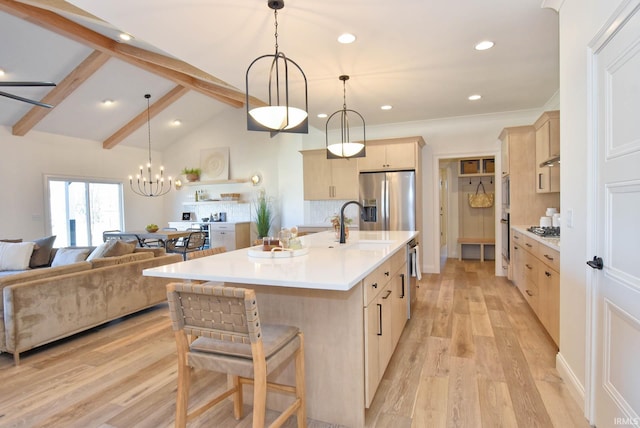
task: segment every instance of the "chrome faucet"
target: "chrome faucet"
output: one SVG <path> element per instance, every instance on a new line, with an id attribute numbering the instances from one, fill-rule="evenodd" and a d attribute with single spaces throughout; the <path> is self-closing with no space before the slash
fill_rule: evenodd
<path id="1" fill-rule="evenodd" d="M 363 205 L 356 201 L 348 201 L 341 207 L 340 214 L 340 232 L 339 243 L 342 244 L 346 243 L 345 225 L 344 218 L 344 211 L 347 206 L 351 204 L 355 204 L 359 206 L 362 213 L 363 211 L 364 213 L 364 209 Z"/>

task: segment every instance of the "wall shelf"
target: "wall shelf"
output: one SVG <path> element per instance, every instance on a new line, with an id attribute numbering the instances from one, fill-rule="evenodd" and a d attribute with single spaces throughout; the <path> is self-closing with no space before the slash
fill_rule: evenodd
<path id="1" fill-rule="evenodd" d="M 250 181 L 247 179 L 231 179 L 227 180 L 211 180 L 197 181 L 191 182 L 185 181 L 182 186 L 191 186 L 212 185 L 227 184 L 246 183 Z"/>
<path id="2" fill-rule="evenodd" d="M 459 165 L 458 174 L 460 177 L 483 176 L 494 176 L 495 172 L 495 163 L 493 157 L 488 157 L 486 158 L 468 158 L 459 160 Z"/>

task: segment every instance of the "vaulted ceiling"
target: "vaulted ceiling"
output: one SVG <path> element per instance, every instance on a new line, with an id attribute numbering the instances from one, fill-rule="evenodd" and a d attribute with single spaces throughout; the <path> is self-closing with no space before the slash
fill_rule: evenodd
<path id="1" fill-rule="evenodd" d="M 145 93 L 151 93 L 152 136 L 154 149 L 162 149 L 227 109 L 244 109 L 245 70 L 254 58 L 274 51 L 273 13 L 264 0 L 205 0 L 184 2 L 179 0 L 44 0 L 20 1 L 0 0 L 0 68 L 6 72 L 1 81 L 54 81 L 57 87 L 0 88 L 4 92 L 56 105 L 50 110 L 0 96 L 0 125 L 10 127 L 16 136 L 36 130 L 101 142 L 106 149 L 124 145 L 146 147 L 147 138 Z M 324 131 L 325 119 L 317 118 L 318 113 L 330 114 L 342 107 L 343 90 L 338 75 L 350 74 L 346 92 L 348 107 L 361 113 L 370 125 L 539 108 L 558 90 L 558 18 L 555 11 L 540 7 L 540 0 L 462 0 L 455 2 L 437 2 L 430 0 L 405 0 L 399 3 L 379 0 L 286 0 L 285 8 L 278 12 L 279 48 L 300 65 L 308 78 L 310 125 Z M 350 45 L 340 45 L 335 39 L 343 32 L 351 32 L 358 38 Z M 495 47 L 486 51 L 475 51 L 474 45 L 483 40 L 493 40 Z M 134 36 L 130 42 L 119 41 L 120 31 Z M 468 101 L 468 95 L 482 94 L 480 101 Z M 392 104 L 392 110 L 380 110 L 382 104 Z M 183 122 L 179 127 L 171 124 L 176 118 Z M 110 106 L 103 105 L 103 100 L 114 100 Z"/>

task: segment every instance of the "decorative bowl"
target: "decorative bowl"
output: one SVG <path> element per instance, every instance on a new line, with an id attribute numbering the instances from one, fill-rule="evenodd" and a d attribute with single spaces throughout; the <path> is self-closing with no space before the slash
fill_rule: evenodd
<path id="1" fill-rule="evenodd" d="M 150 227 L 148 226 L 145 228 L 148 233 L 154 233 L 158 231 L 159 229 L 160 228 L 156 226 L 154 227 Z"/>

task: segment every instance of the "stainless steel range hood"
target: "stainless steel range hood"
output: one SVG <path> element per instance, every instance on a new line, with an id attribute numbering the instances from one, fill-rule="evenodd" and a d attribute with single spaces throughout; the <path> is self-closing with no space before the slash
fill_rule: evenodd
<path id="1" fill-rule="evenodd" d="M 555 166 L 560 164 L 560 156 L 558 155 L 559 156 L 554 156 L 548 159 L 541 163 L 540 163 L 539 167 L 550 167 Z"/>

